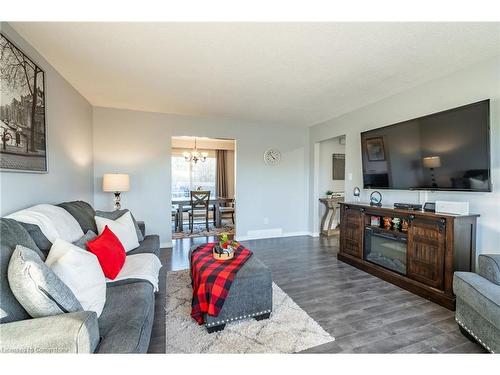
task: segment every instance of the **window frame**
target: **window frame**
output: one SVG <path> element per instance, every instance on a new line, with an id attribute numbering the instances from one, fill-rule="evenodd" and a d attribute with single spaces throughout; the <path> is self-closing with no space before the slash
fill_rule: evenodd
<path id="1" fill-rule="evenodd" d="M 184 159 L 183 155 L 178 153 L 172 153 L 171 158 L 171 169 L 172 167 L 171 176 L 171 195 L 173 199 L 174 197 L 174 192 L 173 188 L 174 184 L 174 178 L 173 159 L 176 158 L 181 159 L 183 162 L 188 164 L 189 187 L 188 185 L 189 190 L 196 190 L 196 186 L 194 186 L 194 168 L 195 163 L 191 162 L 187 163 Z M 215 197 L 217 193 L 216 188 L 217 190 L 217 163 L 215 153 L 213 152 L 208 155 L 207 159 L 214 159 L 214 172 L 213 191 L 209 188 L 207 189 L 211 191 L 211 193 Z M 184 195 L 183 197 L 175 197 L 176 198 L 184 198 L 189 199 L 189 196 Z M 200 161 L 197 163 L 205 163 Z"/>

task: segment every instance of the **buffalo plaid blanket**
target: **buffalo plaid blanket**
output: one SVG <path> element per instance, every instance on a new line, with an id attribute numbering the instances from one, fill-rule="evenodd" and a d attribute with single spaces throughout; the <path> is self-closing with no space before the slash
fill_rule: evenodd
<path id="1" fill-rule="evenodd" d="M 210 243 L 200 246 L 192 252 L 191 259 L 191 275 L 193 290 L 191 317 L 201 325 L 205 322 L 202 315 L 206 314 L 217 317 L 222 308 L 236 274 L 238 271 L 251 256 L 252 252 L 241 245 L 236 249 L 233 259 L 222 261 L 218 261 L 213 258 L 213 248 L 216 243 Z"/>

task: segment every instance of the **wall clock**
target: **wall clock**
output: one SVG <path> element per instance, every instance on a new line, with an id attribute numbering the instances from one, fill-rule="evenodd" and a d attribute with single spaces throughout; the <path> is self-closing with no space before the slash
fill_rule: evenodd
<path id="1" fill-rule="evenodd" d="M 281 158 L 281 154 L 279 150 L 271 148 L 264 152 L 264 162 L 269 165 L 276 165 L 280 162 Z"/>

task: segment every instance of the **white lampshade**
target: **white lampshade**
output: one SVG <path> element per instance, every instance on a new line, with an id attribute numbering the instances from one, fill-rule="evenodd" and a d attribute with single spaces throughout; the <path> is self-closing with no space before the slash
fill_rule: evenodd
<path id="1" fill-rule="evenodd" d="M 129 191 L 130 187 L 129 174 L 104 174 L 103 179 L 103 192 L 124 192 Z"/>
<path id="2" fill-rule="evenodd" d="M 424 157 L 423 159 L 423 163 L 424 167 L 429 168 L 439 168 L 441 165 L 441 161 L 439 156 L 432 156 L 428 157 Z"/>

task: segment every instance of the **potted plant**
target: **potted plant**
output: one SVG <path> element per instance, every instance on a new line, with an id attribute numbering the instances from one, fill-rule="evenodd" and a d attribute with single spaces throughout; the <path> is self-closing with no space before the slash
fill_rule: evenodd
<path id="1" fill-rule="evenodd" d="M 334 192 L 330 190 L 326 191 L 326 196 L 329 200 L 330 199 L 333 197 Z"/>
<path id="2" fill-rule="evenodd" d="M 214 248 L 214 257 L 219 260 L 225 260 L 233 258 L 234 254 L 234 250 L 239 246 L 239 242 L 229 239 L 228 233 L 221 233 L 219 236 L 219 243 Z"/>
<path id="3" fill-rule="evenodd" d="M 219 239 L 220 246 L 224 249 L 228 250 L 232 250 L 236 249 L 239 245 L 237 241 L 229 239 L 229 234 L 224 232 L 220 234 Z"/>

